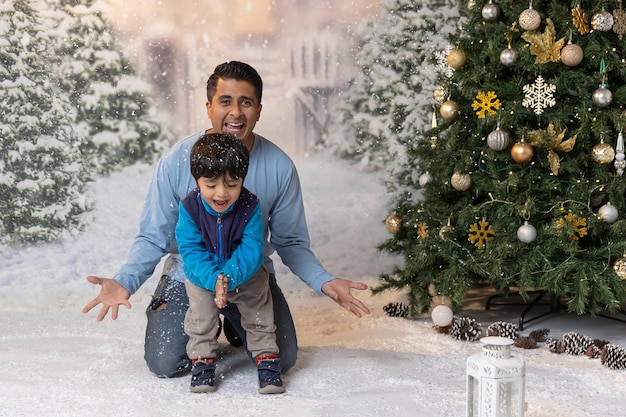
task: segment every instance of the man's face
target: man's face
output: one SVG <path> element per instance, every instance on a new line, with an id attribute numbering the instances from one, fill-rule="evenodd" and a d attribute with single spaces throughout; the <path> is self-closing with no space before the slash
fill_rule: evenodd
<path id="1" fill-rule="evenodd" d="M 254 86 L 246 81 L 241 81 L 233 79 L 219 79 L 217 85 L 215 93 L 210 102 L 206 102 L 207 114 L 212 123 L 213 131 L 224 133 L 230 133 L 236 135 L 245 143 L 249 150 L 251 149 L 254 141 L 253 130 L 260 117 L 262 106 L 257 100 L 255 92 Z"/>

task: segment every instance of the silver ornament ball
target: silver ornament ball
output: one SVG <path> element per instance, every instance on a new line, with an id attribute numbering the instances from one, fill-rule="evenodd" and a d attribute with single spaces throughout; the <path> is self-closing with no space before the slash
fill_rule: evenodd
<path id="1" fill-rule="evenodd" d="M 605 32 L 611 30 L 614 24 L 614 20 L 612 14 L 606 11 L 601 12 L 597 13 L 592 16 L 591 23 L 592 27 L 596 30 Z"/>
<path id="2" fill-rule="evenodd" d="M 507 66 L 511 66 L 513 65 L 518 61 L 519 55 L 517 51 L 511 48 L 508 48 L 503 50 L 500 54 L 500 61 L 503 65 Z"/>
<path id="3" fill-rule="evenodd" d="M 490 2 L 483 7 L 482 12 L 482 16 L 484 20 L 489 21 L 494 21 L 498 19 L 500 15 L 500 10 L 499 6 Z"/>
<path id="4" fill-rule="evenodd" d="M 598 215 L 599 219 L 607 223 L 612 223 L 616 221 L 618 217 L 618 212 L 616 208 L 609 202 L 599 208 Z"/>
<path id="5" fill-rule="evenodd" d="M 423 187 L 430 182 L 431 182 L 432 178 L 432 177 L 429 172 L 424 172 L 419 178 L 419 184 L 422 188 Z"/>
<path id="6" fill-rule="evenodd" d="M 520 226 L 517 231 L 517 235 L 518 239 L 524 243 L 530 243 L 534 241 L 537 237 L 537 233 L 536 228 L 532 225 L 525 221 L 524 225 Z"/>
<path id="7" fill-rule="evenodd" d="M 612 97 L 612 92 L 608 89 L 604 87 L 600 87 L 593 92 L 592 99 L 593 103 L 601 107 L 605 107 L 611 104 L 613 96 Z"/>
<path id="8" fill-rule="evenodd" d="M 509 144 L 509 136 L 507 132 L 498 128 L 493 131 L 488 135 L 487 139 L 487 143 L 490 148 L 494 150 L 499 151 L 506 149 Z"/>

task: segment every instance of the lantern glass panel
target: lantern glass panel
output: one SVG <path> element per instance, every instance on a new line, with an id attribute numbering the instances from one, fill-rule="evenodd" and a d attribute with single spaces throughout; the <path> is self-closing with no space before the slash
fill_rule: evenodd
<path id="1" fill-rule="evenodd" d="M 468 392 L 467 417 L 475 417 L 479 415 L 480 405 L 480 379 L 471 375 L 468 375 L 468 384 L 467 388 Z"/>

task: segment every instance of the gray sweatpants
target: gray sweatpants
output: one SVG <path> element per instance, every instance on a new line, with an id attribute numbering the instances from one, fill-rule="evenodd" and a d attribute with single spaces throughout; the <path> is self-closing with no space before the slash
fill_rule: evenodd
<path id="1" fill-rule="evenodd" d="M 228 293 L 228 303 L 236 304 L 241 314 L 241 324 L 246 333 L 247 348 L 253 358 L 260 356 L 280 353 L 276 342 L 276 327 L 274 323 L 274 316 L 272 298 L 269 287 L 268 271 L 262 266 L 251 279 Z M 189 338 L 187 345 L 187 355 L 191 359 L 216 357 L 218 346 L 215 336 L 218 329 L 220 312 L 215 303 L 215 293 L 194 284 L 186 278 L 185 285 L 189 301 L 189 307 L 185 316 L 184 329 Z"/>

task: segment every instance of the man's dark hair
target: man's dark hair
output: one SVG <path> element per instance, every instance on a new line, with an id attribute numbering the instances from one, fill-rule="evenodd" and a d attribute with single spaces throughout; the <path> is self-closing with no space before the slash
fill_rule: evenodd
<path id="1" fill-rule="evenodd" d="M 235 179 L 244 179 L 247 173 L 249 162 L 249 153 L 243 141 L 231 134 L 225 133 L 210 133 L 200 137 L 193 146 L 191 150 L 190 161 L 190 167 L 191 173 L 196 180 L 202 177 L 213 178 L 221 174 L 228 172 L 231 177 Z"/>
<path id="2" fill-rule="evenodd" d="M 216 66 L 213 73 L 209 78 L 207 82 L 207 98 L 209 102 L 211 102 L 216 90 L 218 81 L 220 79 L 231 79 L 248 82 L 254 86 L 258 103 L 261 104 L 263 85 L 262 79 L 256 70 L 251 66 L 245 63 L 236 61 L 230 61 Z"/>

